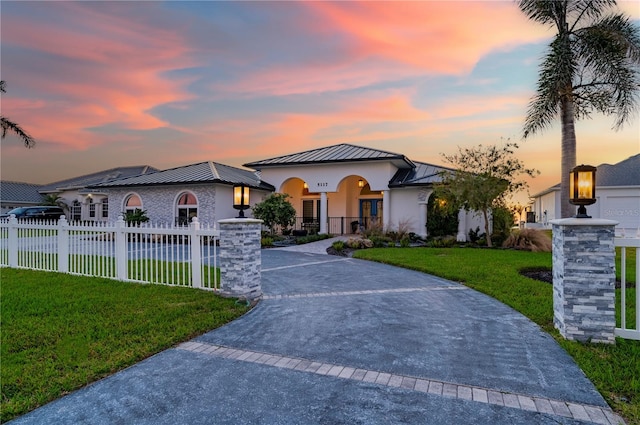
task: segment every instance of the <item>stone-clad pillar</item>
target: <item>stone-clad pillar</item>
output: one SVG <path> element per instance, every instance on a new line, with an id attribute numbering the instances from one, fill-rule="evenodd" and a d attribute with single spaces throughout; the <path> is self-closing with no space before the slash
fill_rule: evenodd
<path id="1" fill-rule="evenodd" d="M 553 289 L 554 325 L 565 339 L 609 343 L 615 343 L 614 331 L 615 327 L 615 249 L 614 242 L 616 222 L 611 220 L 575 218 L 551 220 L 553 227 Z"/>
<path id="2" fill-rule="evenodd" d="M 221 274 L 220 291 L 221 295 L 228 297 L 234 297 L 251 300 L 258 298 L 262 295 L 261 284 L 261 236 L 262 220 L 247 218 L 233 218 L 219 221 L 220 231 L 220 270 Z"/>

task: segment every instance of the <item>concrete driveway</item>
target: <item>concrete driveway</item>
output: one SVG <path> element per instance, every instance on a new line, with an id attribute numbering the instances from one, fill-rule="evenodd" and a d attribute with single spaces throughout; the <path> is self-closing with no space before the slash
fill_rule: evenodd
<path id="1" fill-rule="evenodd" d="M 612 424 L 621 422 L 571 358 L 539 327 L 509 307 L 459 284 L 425 274 L 376 263 L 295 250 L 263 250 L 263 300 L 251 312 L 236 321 L 159 354 L 13 421 L 17 424 L 423 424 Z"/>

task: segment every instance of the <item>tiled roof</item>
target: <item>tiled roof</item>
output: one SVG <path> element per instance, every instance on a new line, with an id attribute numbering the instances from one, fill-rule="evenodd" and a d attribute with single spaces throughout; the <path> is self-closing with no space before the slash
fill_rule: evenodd
<path id="1" fill-rule="evenodd" d="M 407 158 L 404 155 L 380 150 L 357 146 L 349 144 L 340 144 L 332 146 L 310 150 L 302 152 L 244 164 L 244 166 L 256 169 L 261 169 L 266 167 L 296 165 L 303 165 L 325 163 L 348 162 L 364 161 L 391 160 L 399 168 L 410 168 L 415 165 Z"/>
<path id="2" fill-rule="evenodd" d="M 42 187 L 42 185 L 21 182 L 5 181 L 0 181 L 0 200 L 4 203 L 14 202 L 27 203 L 33 203 L 37 204 L 43 202 L 43 196 L 38 192 Z"/>
<path id="3" fill-rule="evenodd" d="M 625 160 L 613 165 L 607 164 L 602 164 L 597 166 L 596 177 L 596 183 L 597 187 L 624 186 L 640 186 L 640 153 Z"/>
<path id="4" fill-rule="evenodd" d="M 251 187 L 260 188 L 273 191 L 275 188 L 267 183 L 261 181 L 257 174 L 253 171 L 238 168 L 210 161 L 207 161 L 143 175 L 121 179 L 109 182 L 94 185 L 91 187 L 100 188 L 142 186 L 178 184 L 209 183 L 238 184 L 243 183 Z"/>
<path id="5" fill-rule="evenodd" d="M 442 181 L 440 173 L 451 169 L 426 163 L 419 162 L 415 162 L 415 168 L 409 169 L 402 169 L 397 172 L 391 180 L 389 184 L 390 188 L 395 187 L 410 186 L 414 185 L 419 186 L 430 185 Z"/>
<path id="6" fill-rule="evenodd" d="M 138 166 L 120 167 L 80 176 L 48 184 L 44 186 L 40 189 L 41 193 L 51 193 L 60 192 L 66 190 L 82 189 L 102 183 L 124 178 L 157 172 L 159 169 L 146 165 L 142 166 Z"/>

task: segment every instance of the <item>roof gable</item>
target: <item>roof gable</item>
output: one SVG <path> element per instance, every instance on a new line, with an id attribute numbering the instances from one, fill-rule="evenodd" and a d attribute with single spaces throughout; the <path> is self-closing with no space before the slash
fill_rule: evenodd
<path id="1" fill-rule="evenodd" d="M 416 186 L 432 185 L 442 181 L 441 172 L 452 170 L 449 168 L 443 167 L 421 162 L 415 162 L 415 168 L 409 169 L 399 170 L 390 181 L 389 187 Z"/>
<path id="2" fill-rule="evenodd" d="M 306 151 L 244 164 L 244 166 L 256 169 L 267 167 L 316 164 L 327 163 L 349 162 L 372 161 L 381 161 L 379 160 L 393 161 L 398 168 L 411 168 L 415 166 L 410 160 L 403 155 L 395 153 L 348 144 L 340 144 Z"/>
<path id="3" fill-rule="evenodd" d="M 623 186 L 640 186 L 640 153 L 625 160 L 613 165 L 607 164 L 602 164 L 597 167 L 596 176 L 596 183 L 598 187 Z"/>

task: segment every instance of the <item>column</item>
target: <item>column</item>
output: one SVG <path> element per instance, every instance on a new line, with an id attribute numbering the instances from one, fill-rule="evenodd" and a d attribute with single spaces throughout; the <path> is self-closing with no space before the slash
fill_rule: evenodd
<path id="1" fill-rule="evenodd" d="M 425 202 L 421 202 L 419 205 L 419 236 L 426 238 L 428 235 L 427 229 L 428 211 L 428 204 Z"/>
<path id="2" fill-rule="evenodd" d="M 462 209 L 460 209 L 458 215 L 458 221 L 459 219 L 457 238 L 456 238 L 458 242 L 466 242 L 467 240 L 467 229 L 466 220 L 467 214 L 466 210 Z"/>
<path id="3" fill-rule="evenodd" d="M 615 343 L 615 249 L 614 242 L 616 222 L 610 220 L 569 218 L 551 221 L 553 232 L 553 291 L 554 325 L 565 339 L 592 342 Z"/>
<path id="4" fill-rule="evenodd" d="M 220 271 L 221 275 L 220 292 L 222 296 L 251 300 L 258 298 L 262 295 L 261 284 L 261 234 L 262 220 L 247 218 L 234 218 L 219 221 L 220 235 Z"/>
<path id="5" fill-rule="evenodd" d="M 390 190 L 382 190 L 383 198 L 383 230 L 391 230 L 391 217 Z"/>
<path id="6" fill-rule="evenodd" d="M 328 213 L 327 194 L 326 192 L 321 192 L 321 196 L 320 203 L 321 201 L 320 210 L 320 226 L 319 233 L 324 234 L 328 233 L 327 230 Z"/>

